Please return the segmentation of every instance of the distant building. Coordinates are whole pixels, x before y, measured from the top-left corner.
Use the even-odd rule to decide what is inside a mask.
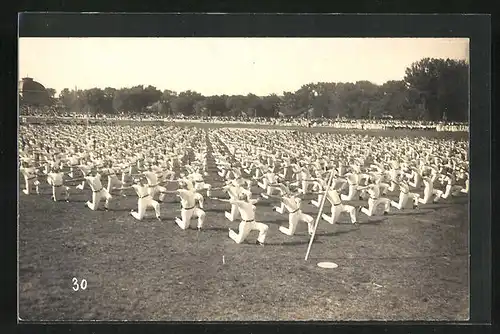
[[[22,100],[23,104],[38,106],[48,105],[50,103],[50,99],[45,87],[41,84],[33,80],[33,78],[26,77],[21,79],[19,83],[19,94]]]

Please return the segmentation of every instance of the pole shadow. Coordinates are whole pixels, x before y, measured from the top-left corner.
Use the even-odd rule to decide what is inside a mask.
[[[425,205],[425,209],[434,210],[440,209],[453,207],[453,206],[457,204],[422,204]]]
[[[208,228],[202,228],[202,232],[205,231],[220,231],[227,232],[229,231],[229,227],[225,228],[221,227],[212,227]]]
[[[76,203],[85,203],[88,201],[85,199],[71,199],[70,197],[70,204],[71,202]]]
[[[383,218],[381,219],[370,220],[363,222],[358,223],[361,225],[379,225],[385,222],[389,218]]]
[[[410,212],[406,211],[407,212],[402,212],[392,213],[389,215],[394,216],[411,216],[424,215],[430,212],[428,211],[414,211]]]
[[[134,209],[128,208],[113,208],[108,211],[119,212],[129,212]]]
[[[341,235],[346,234],[360,230],[358,228],[354,228],[349,230],[344,230],[340,231],[330,232],[318,234],[316,234],[316,237],[326,237],[337,236]],[[315,242],[316,244],[316,241]]]
[[[265,246],[290,246],[305,245],[309,243],[310,242],[305,240],[303,241],[298,241],[280,242],[265,243]],[[314,242],[316,243],[314,244],[322,244],[322,242],[318,240]]]

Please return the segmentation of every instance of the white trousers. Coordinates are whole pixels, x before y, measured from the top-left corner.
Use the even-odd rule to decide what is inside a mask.
[[[292,172],[290,167],[284,167],[283,171],[284,172],[277,175],[281,177],[281,178],[287,180],[292,178]]]
[[[307,194],[308,190],[311,185],[313,185],[315,189],[318,189],[319,185],[318,187],[317,182],[312,181],[308,181],[301,180],[291,183],[292,186],[300,186],[298,192],[303,194]]]
[[[422,182],[420,181],[418,182],[415,180],[416,181],[412,181],[408,182],[408,184],[410,187],[419,189],[421,186]]]
[[[263,179],[262,183],[260,182],[257,183],[259,187],[265,190],[268,188],[269,182],[267,178]]]
[[[355,200],[358,193],[357,186],[355,185],[349,185],[349,191],[348,195],[341,194],[341,200],[350,201]]]
[[[64,198],[66,201],[69,200],[69,187],[62,185],[60,186],[52,186],[52,193],[53,199],[54,201],[58,201],[63,194],[66,196]]]
[[[468,179],[465,183],[465,187],[460,190],[463,193],[468,194],[469,190],[469,183]]]
[[[77,170],[77,166],[72,166],[71,164],[70,168],[70,172],[67,174],[72,178],[76,177],[75,176],[75,170]]]
[[[440,197],[440,190],[434,189],[430,190],[429,188],[425,188],[424,191],[424,196],[419,198],[418,202],[422,204],[428,204],[434,201],[437,201]]]
[[[116,188],[123,187],[124,183],[116,178],[108,178],[108,181],[107,190],[110,194],[112,190]],[[123,190],[121,190],[120,193],[121,195],[123,192]]]
[[[380,189],[380,193],[384,195],[386,195],[389,188],[390,187],[389,184],[381,182],[381,183],[378,184]]]
[[[312,216],[309,215],[304,213],[300,210],[299,210],[294,213],[290,213],[289,216],[289,227],[287,228],[283,226],[280,226],[279,229],[281,232],[287,235],[292,236],[294,235],[297,228],[298,223],[303,222],[307,223],[308,225],[308,231],[310,234],[312,233],[314,228],[314,223],[313,225],[314,220]]]
[[[409,200],[413,200],[413,205],[418,205],[420,195],[418,194],[409,192],[409,193],[400,192],[399,201],[400,202],[391,201],[391,205],[399,210],[402,210],[407,208],[408,206]]]
[[[240,213],[238,207],[235,205],[231,205],[231,211],[229,212],[226,211],[225,213],[225,217],[230,221],[232,222],[236,219],[240,217]]]
[[[166,193],[164,193],[168,190],[166,188],[162,186],[157,185],[155,186],[148,186],[148,193],[151,197],[153,200],[157,194],[160,193],[159,198],[160,201],[163,201],[166,195]]]
[[[25,177],[25,189],[23,189],[23,193],[24,193],[27,195],[29,195],[32,188],[35,187],[35,190],[38,195],[39,193],[39,185],[40,183],[37,178],[33,178],[29,180],[27,179],[29,178]]]
[[[246,189],[250,190],[252,185],[252,181],[244,178],[240,178],[236,180],[236,183],[240,186],[246,186]]]
[[[317,185],[313,182],[305,181],[301,181],[301,193],[306,194],[307,194],[307,193],[309,189],[310,185]]]
[[[393,181],[391,179],[390,183],[391,183],[389,188],[387,189],[392,192],[393,191],[396,189],[397,184]]]
[[[463,193],[463,187],[456,185],[447,185],[444,192],[440,190],[437,190],[437,194],[439,198],[440,197],[444,199],[446,199],[451,196],[456,196],[460,193]]]
[[[239,230],[238,234],[231,230],[229,232],[229,237],[233,240],[238,244],[240,244],[245,241],[251,231],[256,230],[260,232],[257,239],[260,243],[264,243],[269,227],[265,224],[259,222],[253,221],[249,222],[243,221],[239,225]]]
[[[207,196],[210,197],[211,195],[211,185],[204,182],[195,182],[195,190],[199,191],[204,190],[208,191],[207,192]]]
[[[331,216],[329,216],[325,214],[322,215],[322,218],[329,222],[331,224],[337,223],[340,217],[341,213],[345,212],[349,214],[351,219],[352,224],[357,222],[356,211],[355,207],[350,205],[342,204],[338,204],[340,205],[332,205],[331,208]]]
[[[373,216],[378,206],[383,204],[384,206],[384,212],[389,212],[390,210],[391,201],[389,199],[385,198],[380,198],[376,199],[370,198],[368,200],[368,208],[364,207],[360,210],[368,216]]]
[[[319,208],[322,200],[324,196],[325,195],[319,194],[317,200],[311,200],[311,204]]]
[[[152,207],[155,211],[156,217],[159,218],[160,216],[160,204],[151,197],[153,196],[145,196],[147,197],[139,198],[138,201],[138,211],[136,212],[132,211],[131,214],[134,218],[138,220],[142,220],[143,219],[148,208]]]
[[[87,200],[86,205],[92,210],[97,210],[102,199],[105,199],[105,208],[109,208],[109,201],[113,198],[105,188],[102,188],[101,190],[97,192],[93,191],[92,196],[92,202],[88,201]]]
[[[174,220],[181,229],[185,230],[189,228],[191,224],[191,220],[193,216],[198,218],[198,222],[197,226],[198,228],[202,228],[203,226],[206,214],[205,213],[202,209],[196,207],[191,209],[187,210],[183,208],[181,210],[181,219],[177,218]]]

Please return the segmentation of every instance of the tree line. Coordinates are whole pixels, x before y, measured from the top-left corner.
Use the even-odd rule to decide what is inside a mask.
[[[134,87],[117,89],[109,87],[104,89],[97,88],[78,90],[63,89],[57,97],[54,89],[47,89],[52,104],[71,112],[84,112],[97,114],[126,113],[137,113],[144,112],[162,115],[262,117],[289,117],[304,116],[312,118],[334,118],[338,117],[357,118],[383,118],[437,120],[464,121],[468,120],[469,99],[469,66],[465,61],[426,58],[412,64],[406,69],[404,79],[399,81],[389,81],[381,85],[365,81],[350,83],[319,82],[304,85],[294,92],[285,92],[280,96],[273,94],[267,96],[245,95],[226,95],[206,96],[194,91],[175,92],[170,90],[161,91],[155,87],[139,85]]]

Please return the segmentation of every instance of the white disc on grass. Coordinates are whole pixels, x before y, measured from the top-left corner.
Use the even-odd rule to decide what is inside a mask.
[[[316,265],[320,266],[318,267],[330,269],[336,268],[339,266],[335,263],[331,262],[321,262]]]

